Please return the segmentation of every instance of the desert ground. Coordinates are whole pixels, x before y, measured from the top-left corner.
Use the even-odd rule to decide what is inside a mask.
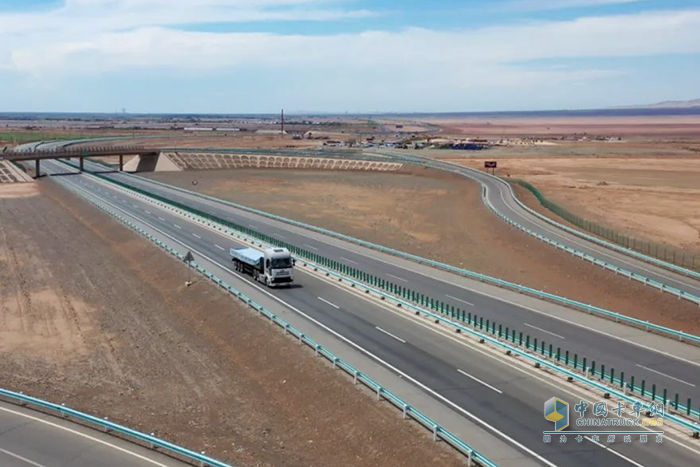
[[[279,332],[203,279],[185,288],[186,273],[182,264],[103,213],[48,180],[0,187],[0,369],[4,387],[67,405],[148,432],[237,465],[256,466],[352,466],[463,465],[463,460],[445,444],[436,444],[416,425],[404,422],[394,410],[354,387],[351,382]]]
[[[519,151],[514,148],[462,158],[439,157],[481,169],[485,160],[498,160],[498,174],[508,179],[521,179],[532,183],[547,197],[579,216],[637,238],[675,247],[700,257],[700,145],[691,143],[675,144],[656,144],[633,147],[618,146],[608,150],[602,145],[590,145],[586,148],[562,146],[537,147]]]
[[[700,139],[700,115],[608,116],[526,116],[489,116],[455,117],[439,116],[412,118],[412,122],[435,126],[442,133],[447,134],[489,137],[513,136],[556,137],[582,135],[621,136],[625,138],[641,139],[658,138],[668,139],[683,138]]]
[[[690,332],[700,332],[700,321],[696,320],[697,307],[638,284],[630,282],[538,242],[531,237],[507,226],[482,204],[478,185],[462,177],[434,170],[408,166],[399,173],[343,172],[264,169],[246,169],[223,171],[191,171],[150,173],[148,177],[181,186],[378,243],[547,291]]]

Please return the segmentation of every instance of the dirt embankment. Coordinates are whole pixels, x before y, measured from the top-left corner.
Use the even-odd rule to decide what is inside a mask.
[[[454,174],[414,167],[408,167],[398,173],[332,172],[278,170],[187,171],[176,173],[149,174],[150,177],[340,232],[370,241],[480,272],[689,332],[700,333],[700,324],[697,307],[636,283],[632,283],[599,268],[575,259],[505,224],[482,204],[478,185]],[[191,185],[194,178],[199,182],[196,186]]]
[[[240,466],[384,466],[463,465],[463,460],[446,446],[434,443],[416,426],[403,420],[395,411],[352,386],[346,379],[202,279],[185,289],[186,271],[180,263],[107,216],[47,180],[39,183],[43,196],[0,198],[0,385],[83,410],[159,436]]]

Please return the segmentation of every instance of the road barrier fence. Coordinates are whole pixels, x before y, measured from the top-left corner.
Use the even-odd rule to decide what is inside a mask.
[[[644,380],[635,382],[635,377],[629,374],[626,380],[624,372],[615,377],[615,369],[609,366],[610,372],[606,372],[606,365],[578,355],[560,347],[554,349],[553,345],[532,337],[527,333],[501,325],[495,321],[465,310],[411,289],[411,288],[368,273],[339,261],[331,259],[247,227],[226,220],[107,177],[97,174],[99,178],[105,179],[125,189],[134,191],[145,197],[154,199],[208,222],[212,222],[230,229],[232,234],[239,232],[249,241],[289,249],[293,255],[312,267],[320,267],[328,275],[336,273],[336,277],[360,286],[370,286],[367,290],[371,290],[383,298],[392,299],[397,298],[399,303],[408,307],[412,307],[419,313],[436,313],[448,319],[451,324],[461,323],[525,350],[594,378],[604,384],[619,388],[628,394],[637,394],[644,400],[658,401],[662,394],[646,390],[649,387]],[[664,396],[663,403],[670,404],[676,413],[687,418],[700,420],[700,407],[693,409],[691,398],[686,398],[677,393],[671,400]],[[668,391],[664,389],[663,394],[668,396]]]
[[[596,235],[611,241],[625,248],[636,251],[679,266],[700,271],[700,256],[688,252],[671,246],[636,238],[632,236],[622,234],[616,230],[588,220],[573,213],[560,205],[545,197],[543,193],[530,183],[523,180],[512,180],[512,183],[516,183],[531,192],[543,206],[565,220],[576,226]]]
[[[334,369],[341,369],[351,376],[355,384],[361,383],[377,395],[377,400],[386,400],[401,411],[404,418],[414,420],[427,429],[432,433],[433,440],[443,440],[452,446],[467,457],[470,466],[472,462],[485,467],[500,467],[448,430],[360,371],[275,314],[197,263],[192,261],[191,266],[198,272],[235,297],[284,330],[285,334],[290,334],[299,340],[300,344],[305,344],[313,350],[317,356],[324,357],[332,364]],[[112,209],[104,205],[95,198],[72,187],[67,187],[72,191],[153,242],[183,262],[186,256],[170,246]],[[266,241],[273,239],[269,237],[259,238],[249,233],[258,233],[248,229],[246,234],[250,240]],[[224,464],[210,464],[204,461],[204,465],[211,465],[215,467],[228,467]],[[123,188],[129,190],[135,189],[125,184],[116,183]],[[173,201],[158,199],[165,204],[173,204]],[[92,174],[101,179],[106,178],[100,174]],[[176,206],[182,210],[195,214],[186,209]],[[110,182],[115,181],[107,178]]]
[[[131,175],[125,175],[192,196],[239,209],[309,230],[317,232],[366,247],[455,273],[487,283],[578,309],[619,322],[623,322],[641,329],[670,336],[685,342],[700,346],[700,337],[688,333],[652,323],[595,306],[500,279],[390,248],[329,230],[283,217],[235,203],[160,182]],[[584,253],[559,244],[524,227],[519,226],[544,241],[556,244],[560,248],[608,269],[648,285],[653,285],[661,290],[693,302],[700,304],[700,299],[684,292],[633,273],[604,262]],[[93,173],[110,182],[180,208],[217,221],[225,225],[234,223],[205,212],[174,201],[130,184],[102,174]],[[236,229],[253,236],[263,234],[241,225]],[[407,157],[405,161],[421,164],[424,162],[416,157]],[[487,202],[488,206],[513,225],[516,223],[500,213]]]

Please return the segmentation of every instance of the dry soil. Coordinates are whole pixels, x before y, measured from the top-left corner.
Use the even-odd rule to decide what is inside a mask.
[[[240,466],[461,466],[464,461],[444,445],[436,444],[417,426],[402,420],[398,413],[352,386],[351,382],[201,278],[191,288],[183,287],[186,275],[183,265],[100,211],[46,179],[37,184],[43,196],[0,195],[0,385],[68,405],[159,436]]]
[[[173,173],[151,173],[149,177],[313,224],[370,241],[512,281],[689,332],[700,333],[700,312],[697,307],[638,284],[630,282],[538,242],[531,237],[505,224],[482,205],[479,185],[457,175],[423,168],[408,167],[398,173],[297,171],[272,169],[217,171],[189,171]],[[198,182],[195,188],[191,183],[195,178]]]
[[[683,148],[658,149],[656,154],[626,154],[622,151],[601,157],[574,155],[562,151],[559,155],[535,156],[515,156],[495,157],[499,164],[499,174],[525,180],[533,184],[546,196],[579,216],[616,230],[622,234],[673,246],[700,256],[700,153],[692,151],[697,147],[690,145]],[[484,160],[489,158],[482,155],[478,158],[461,159],[457,161],[473,167],[482,168]]]

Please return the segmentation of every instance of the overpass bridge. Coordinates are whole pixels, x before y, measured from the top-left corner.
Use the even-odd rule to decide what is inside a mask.
[[[141,146],[127,145],[129,146],[84,146],[62,147],[53,147],[45,149],[32,148],[26,149],[16,149],[5,150],[0,153],[0,160],[5,160],[14,162],[27,161],[35,161],[35,175],[38,179],[41,175],[40,168],[40,160],[50,160],[78,158],[80,170],[82,173],[84,165],[84,159],[92,157],[107,157],[112,156],[119,157],[119,170],[123,172],[124,161],[123,156],[159,156],[160,149],[148,148]]]

